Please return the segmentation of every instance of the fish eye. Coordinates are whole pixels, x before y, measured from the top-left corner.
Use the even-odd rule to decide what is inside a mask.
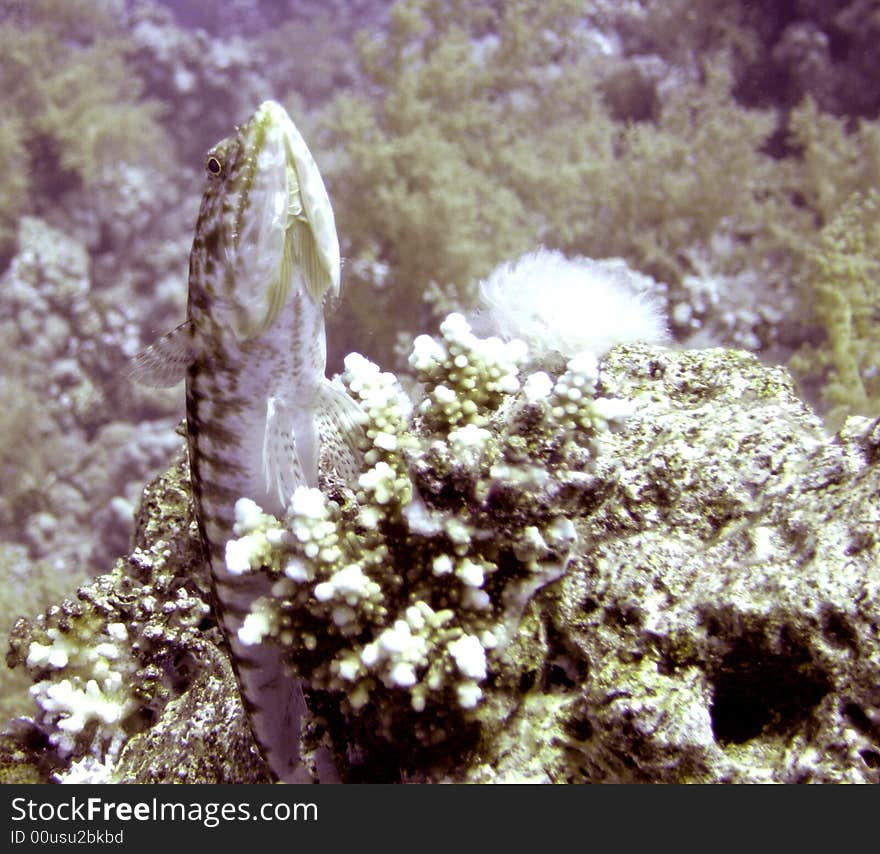
[[[207,158],[206,165],[207,170],[213,175],[219,175],[222,171],[222,163],[218,158],[212,155]]]

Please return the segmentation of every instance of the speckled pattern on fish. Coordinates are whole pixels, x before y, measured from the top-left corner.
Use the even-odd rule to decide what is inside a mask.
[[[245,643],[238,633],[255,600],[268,593],[268,583],[261,575],[230,573],[225,560],[226,543],[233,537],[235,501],[246,496],[271,514],[282,518],[296,487],[318,485],[318,461],[322,443],[332,450],[331,464],[347,480],[357,472],[360,411],[342,387],[325,379],[324,295],[339,293],[340,255],[332,209],[320,173],[301,135],[281,105],[267,100],[249,121],[209,151],[205,162],[207,178],[190,259],[188,320],[142,353],[134,362],[133,377],[155,385],[171,385],[185,377],[188,444],[195,503],[201,534],[209,556],[219,608],[255,734],[272,769],[282,781],[305,780],[300,758],[300,726],[305,707],[301,686],[285,670],[276,647]]]

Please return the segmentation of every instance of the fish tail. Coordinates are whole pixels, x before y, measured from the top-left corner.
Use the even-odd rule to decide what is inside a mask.
[[[265,644],[246,646],[229,633],[235,667],[239,680],[242,699],[248,710],[252,732],[266,762],[281,782],[290,783],[311,782],[311,778],[302,761],[301,740],[303,721],[307,709],[300,680],[293,679],[281,658],[280,648]]]

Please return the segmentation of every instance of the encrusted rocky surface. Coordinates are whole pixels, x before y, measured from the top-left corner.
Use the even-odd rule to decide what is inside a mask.
[[[395,690],[380,691],[362,714],[339,702],[339,695],[312,691],[307,747],[329,746],[342,781],[751,782],[880,782],[880,556],[876,536],[880,510],[880,425],[852,418],[834,438],[798,399],[788,374],[738,350],[685,351],[633,345],[614,348],[601,362],[596,396],[628,401],[628,418],[591,436],[587,467],[581,445],[546,465],[559,484],[590,483],[592,488],[557,493],[577,533],[577,545],[562,577],[533,593],[511,642],[488,658],[481,700],[455,731],[433,745],[414,745],[411,730],[372,744],[363,734],[363,715],[380,715]],[[38,713],[9,727],[0,749],[7,779],[227,782],[269,780],[249,733],[219,632],[209,610],[210,595],[192,520],[184,462],[148,487],[137,521],[134,550],[115,569],[39,620],[20,622],[13,635],[10,661],[27,666],[37,686]],[[468,456],[460,453],[456,492],[415,465],[414,479],[430,507],[464,513],[480,491],[476,464],[467,480]],[[78,690],[114,700],[116,710],[90,705],[79,729],[71,725]],[[522,390],[495,404],[487,426],[497,434]],[[69,679],[66,711],[55,688]],[[316,778],[330,775],[311,761]],[[419,713],[411,710],[411,727],[419,727]],[[479,512],[495,513],[489,499]]]

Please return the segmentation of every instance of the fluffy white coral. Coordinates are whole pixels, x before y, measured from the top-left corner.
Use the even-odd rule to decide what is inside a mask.
[[[542,248],[496,268],[480,286],[480,308],[473,320],[475,330],[483,334],[494,334],[506,339],[521,339],[527,343],[532,358],[539,360],[548,353],[557,352],[568,358],[584,350],[600,356],[617,344],[635,342],[664,343],[668,337],[663,311],[656,295],[657,284],[650,278],[633,271],[620,259],[597,260],[581,257],[569,259],[559,252]]]

